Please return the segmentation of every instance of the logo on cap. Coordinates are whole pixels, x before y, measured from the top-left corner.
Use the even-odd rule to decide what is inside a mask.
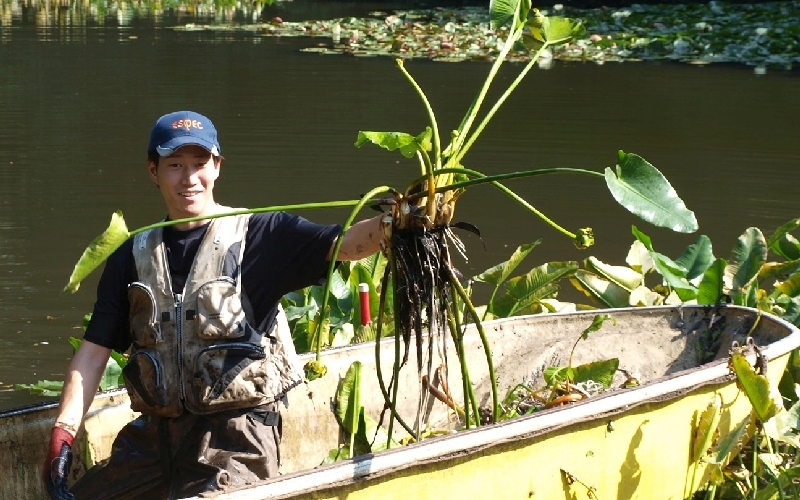
[[[203,130],[203,124],[198,120],[188,120],[190,119],[185,120],[181,119],[173,122],[172,124],[172,128],[177,130],[182,128],[189,132],[193,128]]]

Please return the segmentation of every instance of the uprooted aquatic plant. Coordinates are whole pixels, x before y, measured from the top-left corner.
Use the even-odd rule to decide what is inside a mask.
[[[697,230],[696,220],[658,170],[637,155],[619,152],[616,170],[607,167],[604,173],[581,169],[559,168],[538,169],[490,176],[463,166],[465,156],[500,107],[548,47],[570,42],[584,33],[581,24],[569,19],[543,16],[526,1],[507,0],[491,3],[491,19],[496,28],[509,23],[508,36],[494,61],[487,78],[458,128],[450,133],[451,143],[443,148],[438,123],[428,98],[399,59],[397,65],[421,98],[429,118],[429,125],[420,134],[360,131],[356,143],[357,148],[369,142],[417,161],[422,175],[403,191],[381,203],[392,210],[385,223],[386,252],[394,280],[395,334],[397,341],[394,367],[388,388],[383,383],[382,375],[378,373],[388,408],[394,408],[397,397],[395,381],[400,368],[408,362],[413,337],[415,356],[420,377],[431,374],[437,349],[441,348],[448,332],[453,338],[458,351],[464,323],[475,323],[483,341],[492,389],[492,419],[497,421],[499,404],[490,348],[481,325],[481,317],[475,309],[452,264],[451,247],[464,254],[465,248],[453,230],[462,229],[478,232],[472,225],[453,221],[456,203],[468,188],[480,184],[492,184],[583,249],[594,243],[591,228],[569,231],[556,223],[500,182],[530,176],[564,173],[583,174],[604,177],[615,199],[633,213],[652,223],[685,232]],[[532,54],[531,59],[488,111],[478,120],[489,89],[502,63],[512,47],[526,47]],[[476,401],[472,401],[468,371],[462,362],[461,371],[465,396],[466,422],[479,421]],[[416,432],[401,421],[408,432]],[[420,396],[420,409],[426,395]]]

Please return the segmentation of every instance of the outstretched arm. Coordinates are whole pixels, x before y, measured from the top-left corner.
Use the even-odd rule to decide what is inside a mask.
[[[345,234],[341,247],[337,256],[337,261],[352,261],[359,260],[378,252],[381,248],[380,244],[383,234],[382,225],[383,213],[372,218],[358,222],[350,227]],[[327,260],[331,259],[336,242],[336,239],[328,252]]]
[[[67,431],[71,425],[77,429],[94,398],[98,388],[100,380],[104,372],[111,350],[88,341],[83,341],[74,356],[68,368],[63,389],[58,416],[56,420],[57,424],[66,424]]]
[[[79,426],[95,395],[111,351],[107,348],[84,340],[70,363],[65,380],[58,416],[51,431],[51,437],[43,468],[43,478],[49,497],[55,500],[73,500],[76,498],[68,490],[68,477],[72,460],[72,445]]]

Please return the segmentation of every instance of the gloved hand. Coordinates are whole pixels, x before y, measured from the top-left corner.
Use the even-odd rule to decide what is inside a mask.
[[[67,478],[71,467],[72,457],[72,445],[74,441],[74,436],[66,430],[60,427],[53,427],[51,434],[50,444],[47,456],[45,460],[43,471],[43,478],[50,498],[54,500],[75,500],[75,497],[68,491],[67,484]]]

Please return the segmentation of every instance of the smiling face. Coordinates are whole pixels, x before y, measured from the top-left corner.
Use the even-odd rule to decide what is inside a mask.
[[[221,159],[213,157],[210,152],[202,147],[194,145],[187,145],[180,148],[168,156],[159,158],[158,164],[148,161],[148,170],[151,178],[159,188],[167,206],[169,218],[173,220],[214,214],[217,208],[212,195],[215,181],[218,177]],[[201,225],[204,221],[196,221],[176,226],[180,229],[187,229]]]

